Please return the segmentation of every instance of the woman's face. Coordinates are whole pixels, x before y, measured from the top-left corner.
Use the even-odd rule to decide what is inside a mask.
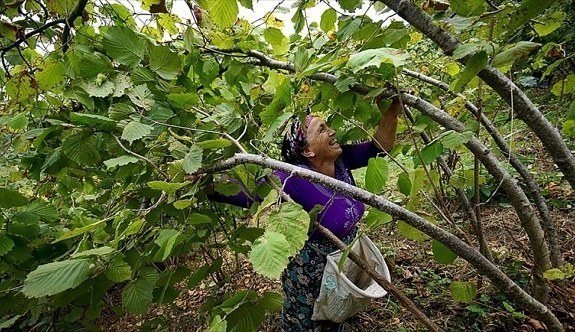
[[[307,144],[306,148],[308,155],[305,156],[309,158],[328,159],[333,159],[334,162],[338,158],[342,151],[342,150],[335,137],[335,131],[327,126],[324,120],[318,117],[314,117],[310,122],[307,128],[306,135]]]

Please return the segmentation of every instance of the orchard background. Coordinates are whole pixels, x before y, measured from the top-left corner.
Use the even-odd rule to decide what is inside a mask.
[[[1,0],[0,15],[0,329],[45,331],[60,330],[161,330],[206,329],[210,331],[277,330],[282,298],[277,279],[290,257],[302,247],[309,227],[316,227],[313,214],[280,197],[281,187],[271,181],[258,185],[274,169],[282,169],[352,195],[370,205],[361,230],[376,240],[392,269],[393,295],[373,303],[371,308],[346,324],[346,330],[423,330],[573,330],[575,324],[574,243],[575,133],[575,1],[559,0],[444,0],[314,0],[280,1],[260,18],[238,15],[262,4],[255,0],[142,1],[73,0]],[[370,139],[380,115],[374,97],[398,95],[403,105],[398,142],[388,157],[372,159],[367,167],[355,172],[359,188],[345,188],[339,181],[310,174],[276,161],[283,130],[290,118],[312,112],[324,116],[342,143]],[[207,200],[204,188],[212,184],[220,195],[233,195],[242,189],[265,200],[246,210]],[[207,174],[198,182],[184,180],[185,174]]]

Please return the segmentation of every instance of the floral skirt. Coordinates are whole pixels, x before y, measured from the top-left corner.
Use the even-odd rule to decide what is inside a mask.
[[[326,261],[326,255],[338,249],[329,239],[321,239],[319,240],[309,240],[295,257],[292,258],[287,267],[282,274],[282,286],[285,296],[282,312],[282,328],[284,332],[317,331],[338,331],[341,324],[328,321],[312,321],[313,308],[315,301],[319,295],[322,277]],[[352,242],[357,233],[357,228],[341,240],[347,244]]]

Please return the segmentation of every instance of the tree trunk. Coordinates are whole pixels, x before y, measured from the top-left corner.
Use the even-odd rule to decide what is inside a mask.
[[[573,189],[575,189],[575,158],[565,143],[558,131],[543,115],[525,94],[514,83],[495,68],[488,66],[479,72],[478,76],[505,100],[514,110],[522,121],[526,123],[540,140]],[[376,0],[385,4],[411,25],[419,30],[438,45],[450,57],[461,43],[452,35],[434,24],[433,19],[410,0]],[[465,57],[458,60],[464,64],[469,57]]]

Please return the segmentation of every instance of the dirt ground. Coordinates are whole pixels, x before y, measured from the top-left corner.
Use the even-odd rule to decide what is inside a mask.
[[[382,250],[391,272],[394,284],[412,300],[432,320],[447,331],[546,331],[541,323],[522,310],[510,300],[502,297],[499,291],[485,279],[478,278],[471,266],[460,258],[450,265],[441,265],[434,262],[429,241],[422,244],[397,236],[393,225],[381,229],[380,234],[370,235]],[[204,331],[211,314],[202,308],[207,298],[215,294],[224,296],[242,290],[251,289],[261,294],[266,291],[282,292],[279,282],[265,278],[255,273],[246,259],[240,257],[239,265],[232,259],[223,267],[231,278],[223,287],[217,286],[208,279],[192,289],[187,289],[182,282],[180,295],[172,305],[152,306],[145,315],[116,317],[113,313],[104,314],[99,324],[103,331]],[[482,208],[482,217],[488,242],[492,245],[492,253],[497,264],[515,281],[524,287],[528,287],[529,273],[532,263],[530,257],[527,236],[522,232],[513,209],[495,205]],[[344,324],[344,331],[425,331],[424,327],[392,297],[387,296],[382,299],[372,301],[370,308],[352,318]],[[552,283],[549,306],[564,325],[568,331],[575,331],[575,282],[572,278],[567,281]],[[575,217],[571,208],[553,211],[553,217],[558,227],[564,262],[575,263]],[[484,312],[477,314],[465,304],[457,303],[450,297],[449,283],[456,280],[477,281],[478,293],[472,305]],[[267,317],[260,330],[266,332],[279,331],[280,314],[276,313]],[[464,229],[469,226],[461,219],[460,226]],[[189,263],[194,266],[192,258]]]

